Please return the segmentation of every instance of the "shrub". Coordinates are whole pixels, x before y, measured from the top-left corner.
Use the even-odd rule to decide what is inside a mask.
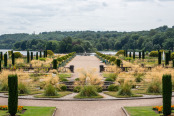
[[[81,96],[89,97],[94,96],[98,96],[99,94],[98,95],[97,90],[94,86],[88,85],[90,86],[84,86],[81,90],[79,94]]]
[[[83,86],[75,86],[73,90],[75,92],[80,92],[82,87]]]
[[[54,86],[50,84],[45,87],[44,95],[47,96],[57,96],[58,95],[56,90]]]
[[[67,86],[64,84],[58,84],[56,87],[57,91],[66,91],[67,90]]]
[[[112,62],[114,62],[116,59],[113,55],[109,60]]]
[[[14,52],[14,57],[17,58],[22,58],[23,55],[19,52]]]
[[[50,50],[47,50],[47,55],[53,56],[54,54],[54,52]]]
[[[30,55],[28,50],[27,52],[27,63],[31,62],[30,61]]]
[[[171,102],[172,90],[171,75],[163,75],[162,81],[163,87],[163,114],[166,116],[170,115],[171,113]]]
[[[57,69],[57,59],[54,59],[53,62],[53,69]]]
[[[75,81],[80,81],[80,78],[76,78]]]
[[[108,86],[108,91],[118,91],[119,90],[119,86],[114,84],[112,84]]]
[[[33,52],[31,52],[31,60],[33,60]]]
[[[38,52],[36,52],[36,60],[38,60]]]
[[[158,52],[158,64],[161,64],[161,52]]]
[[[147,93],[161,93],[162,92],[161,83],[159,81],[155,80],[153,81],[149,84],[147,89]]]
[[[119,55],[124,55],[125,53],[125,51],[124,50],[120,50],[116,53],[117,57]]]
[[[133,59],[135,59],[135,51],[133,51]]]
[[[97,90],[97,92],[102,92],[103,91],[103,87],[98,85],[95,85],[95,87]]]
[[[118,91],[118,95],[125,96],[132,96],[132,91],[131,90],[132,86],[127,83],[125,83],[125,84],[121,86],[120,90]]]
[[[42,58],[42,52],[40,50],[40,58]]]
[[[17,75],[8,75],[8,81],[9,91],[8,106],[8,110],[11,116],[15,116],[16,112],[17,112],[18,102],[18,80]]]
[[[120,67],[121,61],[122,60],[118,59],[116,60],[116,64],[119,68]]]
[[[21,94],[29,94],[29,91],[26,85],[22,83],[19,83],[18,88],[18,93]]]
[[[13,52],[12,57],[12,64],[14,67],[15,63],[15,57]]]
[[[46,58],[39,58],[40,61],[46,61]]]
[[[158,57],[158,51],[151,51],[149,55],[151,57]]]
[[[5,53],[4,56],[4,66],[7,67],[7,53]]]
[[[0,90],[3,91],[8,91],[8,84],[6,83],[2,83],[1,86]]]
[[[171,59],[174,59],[174,51],[171,55]]]

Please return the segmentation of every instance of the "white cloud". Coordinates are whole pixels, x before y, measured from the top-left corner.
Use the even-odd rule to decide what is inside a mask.
[[[38,33],[44,31],[53,31],[60,30],[64,31],[77,30],[95,30],[93,31],[102,30],[132,31],[145,30],[158,27],[159,26],[166,25],[173,26],[174,15],[171,14],[174,9],[174,4],[173,0],[167,0],[167,3],[163,0],[2,0],[0,6],[0,22],[1,26],[0,30],[0,34],[21,32],[32,33],[34,30]]]

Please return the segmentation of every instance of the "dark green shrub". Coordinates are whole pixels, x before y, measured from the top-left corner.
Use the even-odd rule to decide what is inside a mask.
[[[19,52],[15,52],[13,53],[15,58],[22,58],[23,55]]]
[[[80,79],[78,78],[76,78],[75,81],[80,81]]]
[[[171,113],[171,103],[172,89],[171,75],[163,75],[162,81],[163,89],[163,114],[166,116],[170,115]]]
[[[145,53],[143,49],[142,54],[142,59],[145,59]]]
[[[33,52],[31,52],[31,60],[33,60]]]
[[[0,58],[0,73],[2,68],[1,66],[1,62],[2,63]]]
[[[128,97],[132,96],[132,91],[131,90],[132,86],[127,83],[125,83],[125,84],[121,86],[120,90],[118,91],[118,95],[123,96],[130,96]]]
[[[57,96],[58,95],[56,90],[54,86],[50,84],[45,87],[44,95],[47,96]]]
[[[3,52],[0,52],[0,59],[3,60]]]
[[[5,53],[4,56],[4,67],[7,67],[7,53]]]
[[[139,52],[139,59],[141,59],[141,52]]]
[[[9,75],[8,78],[8,83],[9,91],[8,106],[8,110],[11,116],[15,116],[16,112],[17,114],[18,99],[18,80],[17,75]]]
[[[173,60],[173,69],[174,67],[174,58]]]
[[[169,49],[169,61],[171,61],[171,51]]]
[[[158,57],[158,51],[151,51],[149,55],[151,57]]]
[[[121,60],[120,59],[116,59],[116,64],[119,68],[121,64]]]
[[[98,85],[93,86],[97,89],[97,92],[102,92],[103,91],[103,87]]]
[[[133,59],[135,59],[135,51],[133,51]]]
[[[42,58],[42,52],[40,50],[40,58]]]
[[[44,51],[44,59],[46,56],[46,51]]]
[[[126,49],[125,54],[125,56],[128,57],[128,54]]]
[[[31,62],[30,61],[30,55],[28,50],[27,52],[27,63]]]
[[[108,86],[108,91],[118,91],[119,90],[119,86],[114,84],[112,84]]]
[[[162,92],[161,83],[159,81],[155,80],[150,83],[149,84],[147,89],[147,93],[161,93]]]
[[[57,59],[54,59],[53,62],[53,69],[57,69]]]
[[[36,60],[38,60],[38,52],[36,52]]]
[[[117,59],[113,56],[109,59],[111,63],[112,62],[113,62]]]
[[[161,62],[161,52],[158,52],[158,63],[160,66]]]
[[[169,65],[169,53],[166,53],[165,56],[165,65]]]
[[[129,52],[129,57],[132,57],[131,52]]]
[[[12,64],[14,67],[15,63],[15,56],[13,52],[12,57]]]
[[[26,85],[22,83],[19,83],[18,88],[18,93],[21,94],[29,94],[29,91]]]
[[[75,86],[73,90],[75,92],[80,92],[82,87],[83,86]]]
[[[81,90],[79,94],[80,96],[89,97],[94,96],[98,96],[99,94],[98,95],[97,90],[94,86],[88,85],[90,86],[84,86]]]

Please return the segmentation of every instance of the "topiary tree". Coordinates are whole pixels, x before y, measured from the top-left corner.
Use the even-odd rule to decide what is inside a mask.
[[[18,99],[18,80],[17,75],[9,75],[8,78],[8,84],[9,90],[8,105],[8,110],[11,116],[15,116],[16,112],[17,114]]]
[[[15,63],[15,55],[16,54],[12,53],[12,64],[14,67]]]
[[[7,67],[7,53],[5,53],[4,56],[4,67]]]
[[[141,52],[139,52],[139,59],[141,59]]]
[[[54,59],[53,62],[53,69],[57,69],[57,59]]]
[[[171,102],[172,90],[172,86],[171,75],[163,75],[162,81],[163,89],[163,112],[164,116],[167,116],[171,114]]]
[[[36,52],[36,60],[38,60],[38,52]]]
[[[33,60],[33,52],[31,52],[31,60]]]
[[[0,57],[1,60],[3,60],[3,52],[1,52]]]
[[[47,49],[46,51],[46,58],[47,56]]]
[[[174,67],[174,58],[173,60],[173,69]]]
[[[120,67],[121,61],[120,59],[116,59],[116,64],[119,68]]]
[[[161,62],[161,52],[158,52],[158,63],[160,66]]]
[[[40,58],[42,58],[42,52],[40,50]]]
[[[125,56],[128,57],[127,50],[125,52]]]
[[[169,61],[171,61],[171,51],[169,49]]]
[[[145,59],[145,53],[143,49],[142,54],[142,59]]]
[[[46,56],[46,51],[44,51],[44,59]]]
[[[151,51],[149,55],[151,57],[158,57],[158,51]],[[161,51],[160,50],[160,52],[161,52]]]
[[[169,53],[166,53],[165,56],[165,65],[169,65]]]
[[[133,59],[135,59],[135,51],[133,51]]]
[[[31,62],[30,61],[30,58],[29,51],[27,51],[27,63]]]
[[[131,52],[129,52],[129,57],[131,57]]]

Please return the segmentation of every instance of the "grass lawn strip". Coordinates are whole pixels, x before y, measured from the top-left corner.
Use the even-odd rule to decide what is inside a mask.
[[[64,91],[62,92],[58,92],[58,95],[56,96],[51,96],[37,95],[33,97],[40,98],[58,98],[63,97],[72,93],[73,92]]]
[[[117,92],[105,92],[103,93],[114,97],[121,98],[136,97],[142,97],[142,95],[138,95],[134,94],[131,96],[123,96],[117,95]]]

